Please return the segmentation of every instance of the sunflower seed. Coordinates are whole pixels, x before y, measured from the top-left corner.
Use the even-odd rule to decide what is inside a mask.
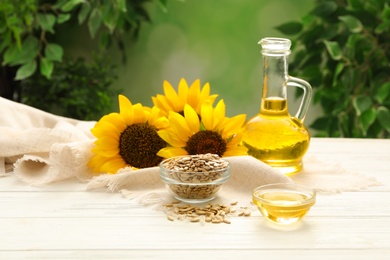
[[[225,219],[222,221],[227,224],[231,224],[231,222],[229,220]]]
[[[231,224],[231,220],[227,219],[230,216],[235,215],[236,209],[231,207],[230,205],[216,204],[208,204],[203,207],[185,204],[175,204],[171,206],[168,202],[165,206],[167,210],[167,216],[168,220],[173,221],[175,215],[177,220],[184,220],[186,219],[190,222],[203,222],[217,224],[223,223],[227,224]],[[250,210],[245,207],[240,208],[238,216],[250,216]]]
[[[200,218],[198,217],[194,217],[190,219],[190,222],[199,222],[200,220]]]

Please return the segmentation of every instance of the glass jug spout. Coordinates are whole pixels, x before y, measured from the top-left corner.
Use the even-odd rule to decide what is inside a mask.
[[[265,55],[270,55],[281,56],[288,55],[291,53],[290,46],[291,48],[291,43],[290,39],[280,38],[267,37],[262,39],[258,42],[262,47],[262,54]]]

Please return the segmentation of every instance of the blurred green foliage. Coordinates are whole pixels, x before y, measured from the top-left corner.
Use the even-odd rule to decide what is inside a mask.
[[[15,76],[15,80],[22,80],[29,77],[39,70],[40,74],[50,79],[55,63],[61,63],[64,52],[63,48],[52,36],[58,33],[64,33],[58,31],[59,25],[66,23],[71,23],[77,20],[78,25],[87,24],[89,34],[91,38],[99,37],[99,45],[103,51],[108,48],[113,41],[117,41],[119,48],[124,49],[123,34],[132,31],[137,35],[142,21],[150,21],[150,18],[143,4],[149,0],[56,0],[3,0],[0,4],[0,37],[1,41],[0,50],[2,61],[2,66],[19,66]]]
[[[317,0],[314,9],[299,22],[294,21],[281,24],[277,29],[287,35],[294,37],[295,41],[293,45],[294,60],[289,69],[292,74],[304,78],[310,82],[315,89],[314,103],[319,103],[324,111],[324,115],[317,118],[309,127],[317,130],[318,136],[341,137],[390,138],[390,0]]]
[[[65,61],[66,55],[64,47],[58,40],[57,34],[66,34],[70,27],[63,26],[69,24],[73,26],[87,26],[89,36],[97,41],[99,55],[105,55],[110,46],[115,42],[122,53],[122,60],[126,61],[125,43],[123,39],[123,34],[131,34],[133,39],[138,34],[142,22],[149,22],[150,18],[144,4],[152,0],[1,0],[0,5],[0,47],[1,75],[0,95],[11,99],[22,100],[19,83],[28,79],[24,85],[29,87],[24,89],[23,95],[32,95],[22,98],[27,104],[48,109],[56,106],[66,108],[58,111],[66,112],[81,118],[87,118],[92,119],[99,111],[89,111],[94,109],[103,111],[103,107],[111,107],[112,102],[107,100],[112,94],[108,83],[112,82],[114,70],[109,67],[105,69],[103,63],[98,65],[97,60],[85,61]],[[44,93],[53,95],[43,100],[52,104],[41,104],[34,93]],[[85,108],[85,97],[94,99],[89,110]],[[163,8],[166,4],[166,0],[157,0]],[[63,93],[65,89],[73,94],[54,96]],[[94,89],[87,83],[95,81]],[[76,99],[75,93],[84,94]],[[81,71],[75,71],[73,66],[77,67]],[[80,105],[80,111],[76,111]],[[63,80],[58,80],[60,76]],[[97,90],[99,95],[95,95]]]
[[[50,80],[38,74],[32,76],[22,82],[22,102],[45,111],[50,111],[56,114],[71,118],[87,120],[96,120],[104,115],[109,113],[112,105],[112,97],[118,92],[111,86],[116,78],[114,71],[115,67],[106,63],[102,57],[96,57],[92,63],[87,63],[84,59],[80,58],[76,60],[65,60],[57,65],[56,69],[52,74]]]

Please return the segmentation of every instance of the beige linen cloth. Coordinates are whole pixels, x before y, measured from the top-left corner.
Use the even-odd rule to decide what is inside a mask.
[[[77,181],[86,181],[86,190],[97,190],[101,189],[116,192],[120,191],[128,197],[135,198],[147,198],[149,202],[153,203],[153,194],[166,194],[165,185],[160,179],[158,166],[134,171],[129,168],[121,169],[116,175],[108,174],[94,175],[86,165],[92,155],[91,149],[95,140],[90,131],[96,122],[81,121],[53,115],[28,106],[0,98],[0,176],[6,176],[11,175],[30,185],[43,185],[62,180],[73,178]],[[349,172],[337,166],[322,162],[314,158],[305,158],[305,168],[304,173],[288,178],[269,166],[249,156],[240,156],[227,158],[232,163],[231,177],[224,187],[219,196],[237,198],[241,197],[250,198],[250,191],[255,187],[263,184],[287,182],[295,182],[312,188],[323,193],[333,193],[363,189],[378,184],[375,180],[359,174]]]

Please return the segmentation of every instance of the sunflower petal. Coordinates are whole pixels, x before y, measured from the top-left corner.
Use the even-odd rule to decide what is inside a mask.
[[[120,114],[126,123],[128,125],[134,124],[133,123],[133,119],[134,115],[132,107],[133,106],[129,99],[123,95],[119,95],[118,97],[119,101]]]
[[[242,133],[238,133],[232,136],[232,137],[227,144],[227,146],[228,148],[238,146],[241,144],[243,138],[243,134]]]
[[[247,153],[247,148],[242,146],[237,146],[226,150],[226,152],[221,156],[224,157],[235,156],[246,155]]]
[[[225,119],[225,112],[226,108],[225,104],[223,100],[220,100],[217,104],[215,108],[214,109],[214,120],[212,129],[215,130],[219,130],[221,126],[221,125]]]
[[[193,134],[199,131],[200,129],[200,124],[198,115],[194,109],[189,105],[185,105],[184,110],[185,119],[189,128],[192,133]]]
[[[180,82],[179,80],[178,93],[178,97],[180,98],[181,102],[181,103],[184,107],[184,103],[188,102],[187,99],[189,91],[189,88],[187,83],[185,79],[183,78],[181,78]],[[177,110],[176,112],[178,112]]]
[[[213,109],[210,103],[207,102],[203,104],[201,108],[201,119],[204,126],[207,130],[213,130],[214,120],[214,116]]]
[[[158,118],[155,122],[154,121],[152,125],[153,125],[158,129],[165,129],[169,127],[169,122],[167,118],[165,117],[162,117]]]
[[[95,141],[95,145],[99,147],[99,148],[103,148],[106,150],[112,150],[116,148],[117,149],[119,149],[119,142],[113,138],[109,136],[102,136],[104,137],[99,138]]]
[[[161,110],[158,107],[154,106],[153,108],[152,106],[151,112],[149,116],[147,121],[149,125],[151,125],[155,126],[158,130],[167,128],[168,126],[169,128],[169,122],[167,118],[163,115]]]
[[[161,95],[158,94],[156,97],[152,97],[153,104],[160,109],[163,114],[163,115],[167,116],[169,111],[173,110],[173,108],[169,105],[165,96]]]
[[[144,108],[140,103],[136,103],[138,104],[133,105],[133,113],[134,115],[133,120],[133,124],[145,123],[147,120],[147,115],[146,117],[147,112],[145,112]]]
[[[170,127],[173,133],[176,133],[177,136],[183,137],[183,140],[187,140],[188,138],[188,136],[190,136],[193,134],[190,129],[185,118],[181,115],[180,114],[175,112],[171,112],[169,115],[169,117]]]
[[[172,134],[173,133],[167,130],[161,130],[157,132],[160,137],[166,142],[170,145],[174,147],[184,147],[186,144],[186,142],[176,137],[176,135]]]
[[[127,126],[122,116],[118,113],[111,113],[107,115],[102,117],[97,124],[97,126],[98,126],[100,122],[108,122],[115,126],[118,130],[119,132],[123,132],[127,127]]]
[[[207,83],[205,83],[201,91],[200,92],[200,97],[204,99],[206,99],[210,94],[210,85],[207,81]]]
[[[183,102],[184,101],[181,101],[175,90],[168,81],[164,81],[163,86],[166,99],[167,97],[167,103],[171,106],[169,107],[173,108],[175,112],[176,110],[177,112],[181,109],[177,107],[180,105],[179,104]]]
[[[245,114],[241,114],[231,118],[226,118],[223,124],[222,125],[223,131],[222,136],[225,138],[229,137],[236,133],[240,131],[240,130],[244,124],[246,119],[246,115]]]
[[[172,147],[165,147],[167,148],[163,148],[156,154],[159,156],[165,158],[169,158],[177,156],[186,155],[188,154],[186,150],[182,148]]]
[[[191,85],[189,89],[187,101],[188,104],[196,110],[198,105],[200,102],[200,81],[201,80],[197,79]]]
[[[120,132],[118,128],[112,124],[108,122],[101,121],[96,124],[94,128],[91,129],[91,133],[97,138],[105,136],[109,136],[113,138],[119,142]]]
[[[108,173],[115,174],[118,170],[127,166],[126,162],[121,158],[119,157],[112,159],[108,161],[103,165],[101,166],[101,170]]]
[[[91,151],[96,154],[105,157],[112,157],[118,154],[119,153],[119,149],[118,148],[114,149],[103,149],[99,147],[93,147]]]
[[[212,105],[213,104],[215,100],[218,96],[217,94],[211,95],[210,94],[210,84],[208,83],[206,83],[203,87],[201,91],[200,90],[199,99],[199,103],[197,109],[196,109],[198,113],[200,113],[201,105],[205,102],[207,101],[208,102]]]
[[[91,158],[87,164],[87,166],[92,168],[94,172],[101,172],[100,167],[110,159],[99,155],[95,155],[91,157]]]

